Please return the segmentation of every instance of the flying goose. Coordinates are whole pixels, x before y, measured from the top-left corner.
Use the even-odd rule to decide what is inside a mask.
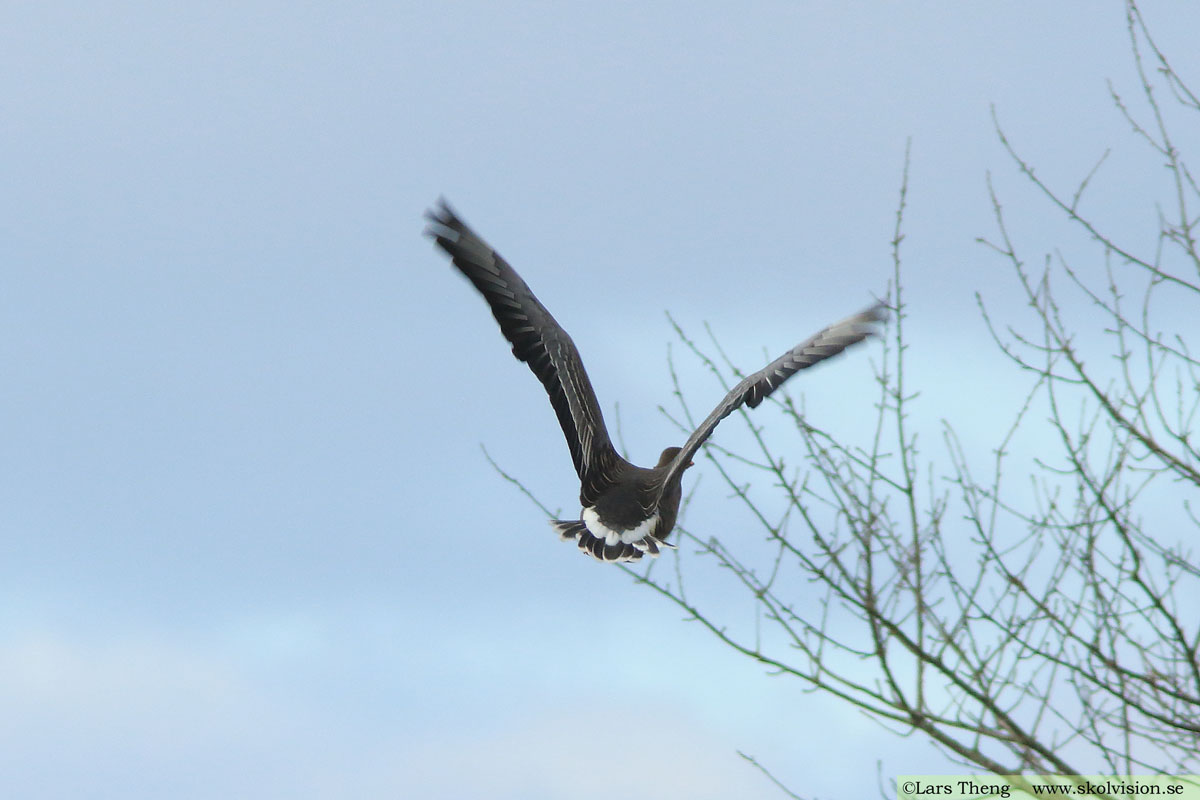
[[[681,477],[702,444],[710,437],[718,423],[743,404],[753,408],[793,374],[833,356],[873,334],[888,315],[882,302],[819,332],[736,385],[680,447],[666,447],[653,469],[640,468],[621,457],[613,447],[594,391],[574,343],[513,268],[456,214],[443,199],[423,216],[430,222],[425,231],[485,298],[516,358],[526,363],[544,386],[566,439],[581,486],[581,519],[550,521],[562,540],[575,540],[580,550],[601,561],[638,561],[645,553],[656,558],[663,547],[675,547],[665,540],[674,527],[681,498]]]

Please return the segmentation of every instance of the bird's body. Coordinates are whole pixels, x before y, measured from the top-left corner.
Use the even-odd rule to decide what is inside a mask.
[[[427,231],[486,299],[517,359],[526,362],[545,387],[566,439],[581,484],[579,520],[554,520],[551,524],[563,539],[574,539],[581,550],[602,561],[636,561],[646,554],[657,557],[674,527],[682,495],[681,478],[696,452],[722,419],[744,403],[753,408],[792,374],[838,353],[871,334],[887,314],[881,303],[820,332],[736,385],[682,446],[664,449],[655,468],[641,468],[620,457],[610,441],[596,397],[574,343],[512,268],[443,202],[425,215],[431,224]]]
[[[661,547],[674,547],[664,540],[674,527],[682,494],[680,479],[687,465],[669,482],[666,473],[680,448],[671,447],[664,450],[656,467],[652,469],[641,468],[617,456],[620,461],[614,464],[610,479],[589,505],[582,497],[581,519],[576,521],[554,520],[551,524],[564,540],[575,539],[580,549],[601,560],[634,561],[646,553],[657,556]]]

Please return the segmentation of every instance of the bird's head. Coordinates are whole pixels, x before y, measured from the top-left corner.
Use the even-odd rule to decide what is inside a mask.
[[[662,451],[657,465],[660,469],[670,464],[681,451],[681,447],[668,447]],[[693,466],[693,462],[689,461],[684,467],[685,470]]]

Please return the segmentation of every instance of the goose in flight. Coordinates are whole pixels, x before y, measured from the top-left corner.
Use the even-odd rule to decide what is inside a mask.
[[[681,498],[681,479],[699,448],[711,435],[719,422],[744,404],[754,408],[793,374],[835,355],[875,333],[888,314],[883,302],[827,327],[791,349],[759,371],[739,381],[681,446],[663,449],[656,466],[648,469],[631,464],[617,453],[609,437],[597,399],[575,344],[514,269],[442,200],[424,215],[429,223],[425,231],[485,298],[516,358],[526,363],[544,386],[564,434],[580,483],[581,519],[550,522],[563,540],[574,540],[581,551],[601,561],[636,561],[646,554],[656,558],[663,547],[675,547],[665,540],[675,525]]]

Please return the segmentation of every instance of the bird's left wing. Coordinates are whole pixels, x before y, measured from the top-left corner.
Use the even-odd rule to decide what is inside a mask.
[[[571,339],[512,267],[462,220],[444,200],[425,215],[430,224],[426,231],[451,258],[453,263],[486,299],[515,357],[526,363],[544,386],[564,434],[582,485],[582,495],[589,500],[602,491],[620,458],[611,444],[597,399],[576,347]]]

